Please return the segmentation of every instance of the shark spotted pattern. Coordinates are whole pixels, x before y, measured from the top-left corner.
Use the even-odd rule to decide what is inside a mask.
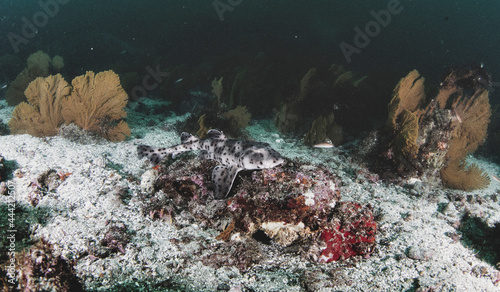
[[[229,193],[237,173],[242,170],[251,170],[272,168],[285,162],[283,157],[267,143],[244,140],[227,139],[225,135],[220,131],[213,129],[207,132],[207,139],[199,139],[188,133],[183,132],[181,135],[181,144],[167,148],[157,148],[144,145],[139,145],[137,149],[139,157],[147,157],[153,164],[157,164],[168,155],[170,154],[174,157],[183,152],[201,150],[199,158],[215,160],[219,163],[212,171],[212,182],[215,187],[215,198],[224,198]]]

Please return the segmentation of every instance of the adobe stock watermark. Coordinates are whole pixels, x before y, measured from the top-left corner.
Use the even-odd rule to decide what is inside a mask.
[[[370,13],[373,18],[373,20],[367,22],[362,30],[359,26],[353,27],[356,33],[353,39],[353,45],[343,41],[340,45],[340,48],[348,64],[351,63],[353,54],[360,54],[362,49],[366,48],[370,43],[372,39],[380,34],[382,27],[386,27],[390,24],[393,15],[399,15],[404,9],[399,0],[390,0],[387,4],[387,9],[383,9],[377,12],[372,10]]]
[[[130,95],[132,99],[136,101],[142,98],[147,96],[149,91],[152,91],[158,88],[159,86],[169,74],[168,72],[162,72],[158,63],[154,69],[149,66],[144,67],[147,73],[148,74],[143,77],[141,85],[136,86],[131,90]]]
[[[5,269],[7,278],[7,282],[12,285],[15,285],[16,281],[16,271],[18,267],[18,263],[16,261],[16,235],[17,231],[15,225],[16,218],[15,217],[15,187],[13,182],[9,181],[7,183],[8,192],[7,203],[7,211],[6,215],[8,218],[7,230],[5,231],[7,241],[5,240],[6,244],[7,254],[8,261],[6,263]]]
[[[60,9],[60,5],[68,4],[70,0],[41,0],[37,2],[41,10],[34,13],[30,20],[26,17],[21,17],[22,24],[20,33],[8,32],[7,37],[13,49],[16,54],[20,52],[19,46],[29,43],[29,40],[35,37],[38,33],[39,29],[45,27],[49,21],[49,19],[55,17],[59,13]]]
[[[224,13],[228,11],[232,12],[236,6],[240,5],[243,1],[244,0],[225,0],[225,2],[218,0],[216,0],[212,2],[212,3],[218,16],[220,20],[220,21],[224,21]]]

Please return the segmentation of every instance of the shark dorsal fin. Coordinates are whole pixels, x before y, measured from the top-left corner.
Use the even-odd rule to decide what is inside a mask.
[[[199,140],[198,139],[192,135],[186,132],[182,132],[181,135],[181,143],[184,144],[192,142]]]
[[[228,138],[222,133],[224,132],[214,129],[212,129],[207,132],[207,138],[216,139],[226,140]]]

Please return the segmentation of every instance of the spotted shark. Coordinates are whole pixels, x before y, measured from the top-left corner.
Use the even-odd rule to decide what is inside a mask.
[[[239,140],[229,139],[219,130],[212,129],[208,131],[206,139],[199,139],[188,133],[184,132],[181,135],[181,144],[166,148],[157,148],[145,145],[139,145],[137,149],[139,157],[146,157],[155,165],[161,162],[164,158],[170,154],[174,157],[181,153],[196,150],[200,150],[199,157],[203,159],[209,159],[217,161],[219,164],[213,169],[211,177],[215,192],[215,198],[223,198],[227,196],[232,186],[238,172],[242,170],[252,170],[272,168],[284,163],[284,158],[267,143],[244,140]]]

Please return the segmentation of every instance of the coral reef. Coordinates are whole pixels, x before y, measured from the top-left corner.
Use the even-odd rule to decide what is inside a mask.
[[[394,89],[392,98],[388,106],[389,118],[388,116],[387,126],[392,129],[397,128],[397,119],[404,111],[408,111],[418,117],[420,113],[418,111],[425,100],[424,82],[425,78],[421,77],[417,70],[413,70],[405,77],[401,79]]]
[[[63,57],[57,55],[52,58],[51,63],[52,66],[55,70],[60,71],[64,66],[64,61]]]
[[[59,131],[59,127],[64,121],[61,113],[62,107],[62,100],[69,96],[71,89],[68,83],[64,80],[60,74],[43,78],[39,77],[30,83],[25,92],[28,102],[23,102],[16,107],[9,122],[9,126],[13,134],[28,134],[39,137],[52,136],[56,135]]]
[[[333,64],[328,70],[312,68],[304,75],[300,82],[299,91],[287,102],[283,104],[275,119],[275,123],[281,133],[305,133],[307,130],[306,143],[312,145],[324,142],[328,138],[338,145],[343,142],[343,127],[357,127],[362,124],[367,124],[363,122],[367,117],[363,113],[368,103],[363,100],[362,86],[367,76],[355,80],[354,73],[346,70],[341,66]],[[335,114],[335,121],[332,119]]]
[[[306,135],[305,139],[305,143],[310,146],[318,144],[323,143],[329,139],[333,144],[337,146],[343,144],[343,136],[342,127],[334,122],[334,114],[330,113],[329,115],[325,116],[321,116],[314,120],[309,131]]]
[[[227,242],[207,254],[204,259],[205,264],[216,267],[230,265],[244,271],[263,258],[260,247],[251,242],[256,241],[266,244],[272,243],[285,248],[295,246],[303,256],[313,261],[327,262],[351,257],[355,255],[369,255],[375,243],[376,226],[371,206],[348,202],[340,202],[340,193],[337,180],[327,169],[295,161],[281,167],[248,172],[239,179],[232,191],[233,196],[225,200],[214,200],[210,176],[211,170],[215,163],[211,161],[191,159],[185,160],[181,159],[160,168],[152,191],[142,195],[143,207],[143,214],[152,218],[166,220],[176,225],[181,224],[183,215],[186,210],[203,226],[218,229],[221,233],[217,238]],[[240,254],[239,260],[228,260],[234,252]]]
[[[247,127],[251,119],[251,114],[250,114],[245,106],[237,106],[237,107],[222,114],[222,117],[227,120],[231,128],[230,132],[236,132]]]
[[[62,104],[63,109],[62,114],[66,123],[74,123],[86,131],[95,133],[111,141],[121,141],[130,135],[130,129],[127,124],[123,120],[126,116],[124,109],[128,99],[126,92],[122,89],[118,75],[111,71],[106,71],[96,74],[90,71],[84,75],[76,77],[72,82],[73,89],[69,98],[65,99]]]
[[[198,137],[204,138],[210,129],[219,129],[227,135],[231,137],[244,137],[245,135],[244,129],[248,126],[251,119],[251,114],[248,112],[246,107],[239,106],[234,109],[221,113],[214,110],[208,110],[202,115],[198,118],[197,123],[199,128],[196,132]],[[183,129],[186,131],[190,132],[190,129]]]
[[[293,132],[297,130],[300,122],[301,116],[301,104],[303,103],[304,99],[310,90],[311,84],[311,80],[316,73],[317,69],[312,67],[303,77],[300,82],[300,88],[299,92],[290,102],[283,104],[280,111],[276,117],[275,122],[279,130],[283,133]]]
[[[435,98],[425,104],[424,79],[416,70],[411,71],[406,77],[402,78],[394,90],[392,99],[388,106],[389,114],[386,127],[389,132],[390,140],[384,154],[387,159],[394,162],[399,174],[406,176],[418,176],[432,181],[439,176],[447,187],[469,190],[483,188],[489,184],[489,178],[476,166],[465,166],[466,155],[472,153],[484,142],[491,113],[488,98],[488,90],[480,83],[475,83],[473,79],[482,74],[482,68],[463,68],[459,70],[452,70],[440,85],[439,91]]]
[[[9,126],[13,134],[28,134],[39,137],[52,136],[57,135],[62,124],[74,123],[87,133],[100,136],[112,141],[121,141],[131,134],[127,124],[123,120],[126,116],[124,109],[127,102],[127,95],[120,85],[118,76],[113,71],[106,71],[96,74],[91,72],[73,79],[71,87],[59,74],[45,78],[38,78],[29,85],[25,92],[29,103],[23,102],[15,108],[10,121]]]
[[[49,77],[51,65],[56,72],[60,70],[64,65],[62,57],[56,56],[51,60],[47,54],[41,51],[39,51],[30,55],[27,60],[27,67],[18,75],[14,81],[12,81],[6,93],[6,99],[9,105],[13,106],[27,100],[24,93],[29,84],[38,77]]]

